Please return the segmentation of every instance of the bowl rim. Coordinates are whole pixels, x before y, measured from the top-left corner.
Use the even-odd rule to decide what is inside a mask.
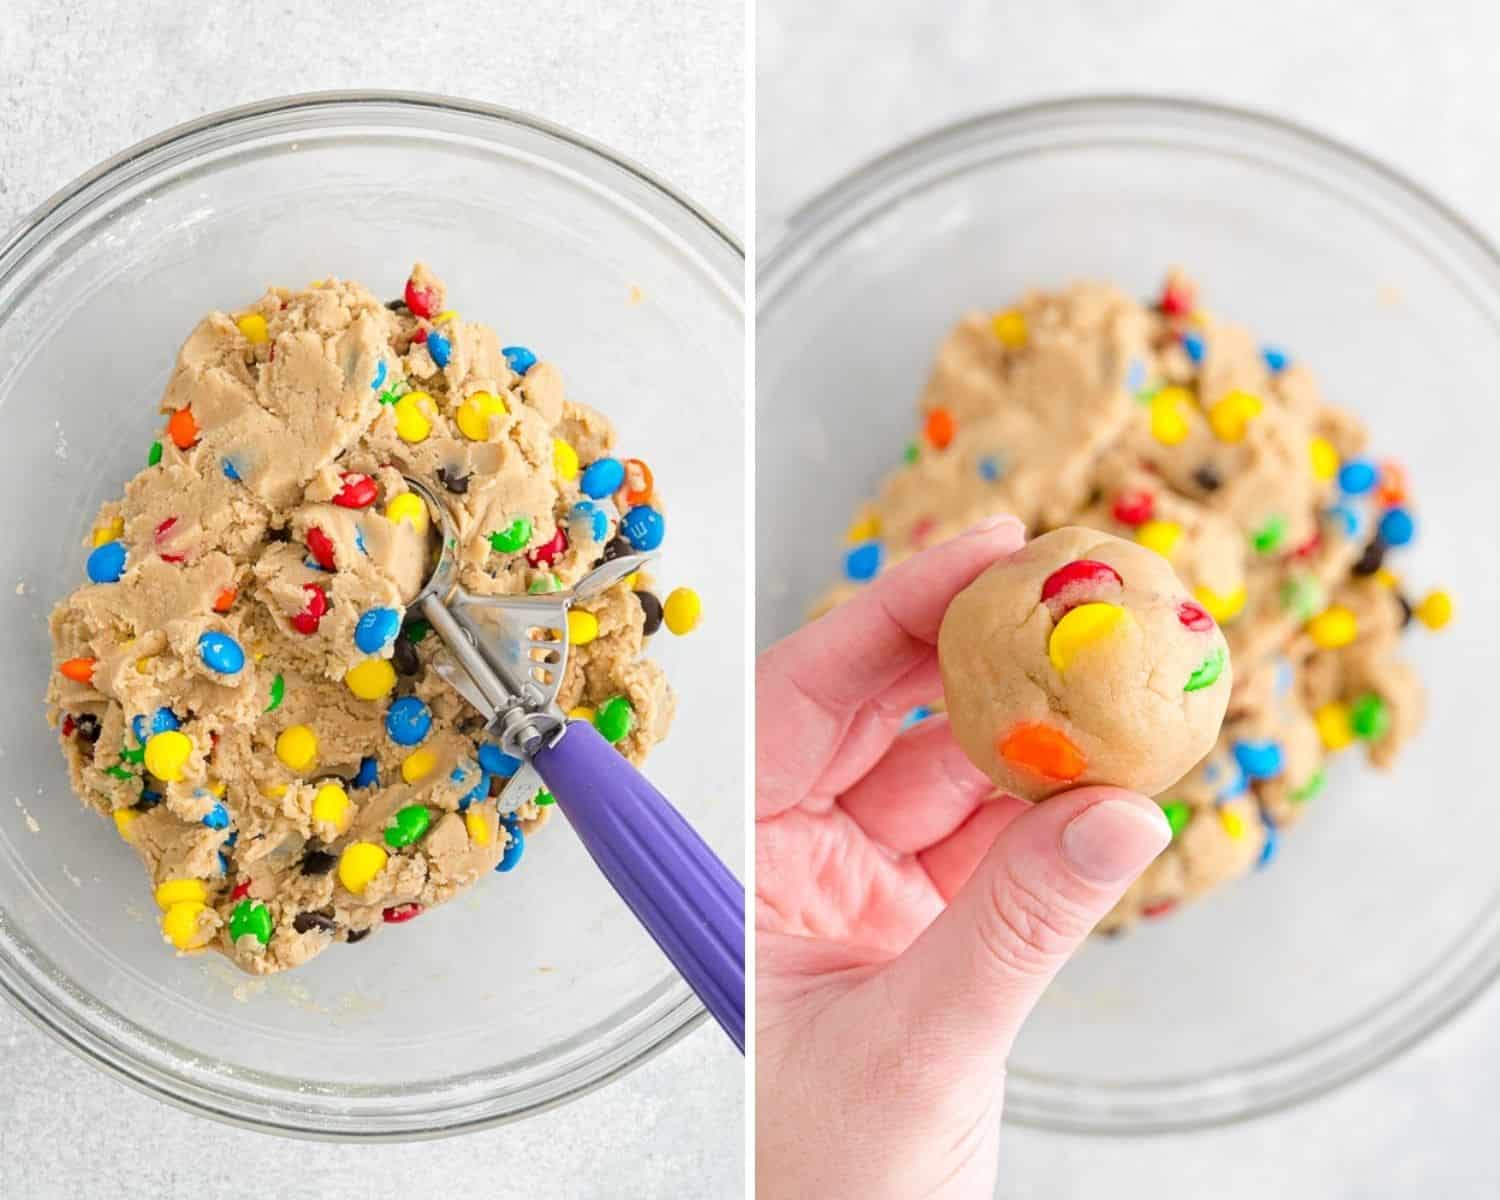
[[[636,1014],[637,1027],[624,1045],[598,1047],[590,1060],[567,1064],[563,1075],[574,1077],[560,1088],[523,1082],[521,1092],[543,1093],[496,1112],[496,1096],[442,1102],[442,1090],[429,1090],[421,1108],[392,1115],[289,1108],[284,1098],[235,1097],[146,1058],[50,994],[72,988],[44,987],[0,961],[0,992],[15,1010],[57,1043],[137,1091],[192,1114],[242,1128],[310,1140],[345,1142],[398,1142],[451,1136],[505,1124],[547,1111],[596,1090],[651,1059],[706,1021],[707,1010],[691,991],[655,1015]],[[559,147],[607,169],[623,173],[687,227],[706,234],[727,266],[704,260],[721,284],[744,298],[745,250],[740,240],[715,217],[637,161],[563,125],[513,108],[435,93],[382,89],[341,89],[295,93],[216,110],[141,139],[69,181],[23,215],[0,241],[0,294],[36,248],[71,217],[173,160],[170,152],[206,134],[256,127],[264,118],[329,117],[374,108],[443,113],[541,137],[554,152]],[[641,202],[609,182],[603,190],[639,209]]]
[[[1415,215],[1434,244],[1483,273],[1492,322],[1500,330],[1500,251],[1472,222],[1432,192],[1377,157],[1296,121],[1250,107],[1166,93],[1099,92],[1064,95],[981,112],[930,128],[859,164],[812,195],[761,236],[756,275],[756,328],[820,259],[895,206],[1000,157],[1002,149],[1025,136],[1055,138],[1052,148],[1068,144],[1062,133],[1138,121],[1160,135],[1165,122],[1187,122],[1220,135],[1234,131],[1258,138],[1259,164],[1273,158],[1284,168],[1290,151],[1298,151],[1342,180],[1372,183],[1409,218]],[[1279,1051],[1237,1065],[1227,1077],[1208,1084],[1197,1078],[1153,1078],[1144,1084],[1074,1083],[1034,1071],[1008,1070],[1006,1119],[1048,1131],[1095,1136],[1140,1136],[1219,1128],[1307,1103],[1383,1067],[1450,1024],[1500,978],[1500,913],[1479,913],[1452,944],[1468,948],[1462,963],[1419,978],[1355,1012],[1349,1028],[1295,1041]],[[1393,219],[1369,201],[1368,207],[1389,229]],[[989,158],[962,155],[986,147],[995,151]],[[1317,1052],[1323,1057],[1298,1067],[1298,1060]],[[1179,136],[1173,147],[1195,145]]]

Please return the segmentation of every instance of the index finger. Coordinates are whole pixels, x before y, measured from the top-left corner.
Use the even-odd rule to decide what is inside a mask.
[[[883,574],[853,598],[774,645],[757,663],[757,816],[771,815],[799,803],[834,764],[849,732],[863,714],[862,729],[869,730],[868,710],[903,679],[924,667],[934,668],[936,640],[942,618],[953,597],[996,561],[1017,551],[1024,543],[1023,527],[1016,518],[1007,515],[988,518],[958,537],[916,555]],[[861,736],[850,750],[867,763],[838,762],[840,775],[857,777],[884,753],[896,731],[896,721],[873,722],[887,730],[882,736]]]

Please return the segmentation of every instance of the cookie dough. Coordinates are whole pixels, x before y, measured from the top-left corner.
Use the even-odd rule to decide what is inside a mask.
[[[145,865],[167,940],[181,950],[216,949],[253,974],[278,971],[448,900],[496,869],[509,870],[550,810],[544,791],[502,816],[495,798],[518,764],[483,739],[481,718],[432,669],[438,638],[404,612],[427,572],[429,516],[402,474],[445,497],[458,527],[459,581],[475,594],[558,591],[644,538],[659,540],[663,521],[646,464],[613,458],[614,430],[600,413],[567,399],[558,368],[446,309],[443,286],[419,263],[399,300],[384,304],[358,283],[327,279],[297,292],[275,287],[245,310],[206,315],[182,346],[161,403],[166,428],[121,500],[104,504],[87,541],[87,583],[62,600],[50,617],[55,663],[47,704],[78,796],[113,821]],[[558,702],[579,717],[605,710],[619,752],[637,763],[668,730],[675,700],[660,668],[642,656],[644,638],[660,624],[661,604],[638,575],[582,605]]]
[[[1447,593],[1412,594],[1390,563],[1419,531],[1410,483],[1399,461],[1369,454],[1365,428],[1353,415],[1324,401],[1310,369],[1202,307],[1191,279],[1173,271],[1159,294],[1144,303],[1105,283],[1080,283],[1056,291],[1031,290],[1009,309],[965,316],[942,343],[920,401],[916,435],[878,495],[854,514],[844,552],[845,576],[815,611],[835,605],[896,562],[997,512],[1016,513],[1034,536],[1071,524],[1125,538],[1167,559],[1193,598],[1222,628],[1234,667],[1232,691],[1219,738],[1199,764],[1155,790],[1175,832],[1174,841],[1100,928],[1110,931],[1165,912],[1235,876],[1273,861],[1283,836],[1322,792],[1326,758],[1360,746],[1376,767],[1388,766],[1421,725],[1421,682],[1399,656],[1398,639],[1412,621],[1436,629],[1453,615]],[[981,754],[989,754],[993,729],[963,736]],[[936,697],[914,715],[942,705]]]
[[[1109,783],[1152,794],[1176,782],[1213,748],[1228,703],[1232,676],[1225,639],[1202,605],[1190,597],[1163,556],[1138,544],[1084,527],[1064,527],[1034,539],[1015,555],[991,567],[953,600],[943,620],[937,645],[952,733],[969,758],[1003,790],[1035,801],[1084,783]]]

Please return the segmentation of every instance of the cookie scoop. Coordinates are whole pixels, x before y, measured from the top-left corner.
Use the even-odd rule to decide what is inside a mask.
[[[1003,790],[1034,801],[1081,784],[1111,784],[1151,795],[1171,787],[1213,749],[1229,700],[1231,673],[1227,644],[1215,621],[1179,580],[1167,560],[1150,549],[1095,530],[1067,526],[1038,537],[1012,557],[989,568],[951,602],[940,629],[938,652],[953,734],[966,755]]]

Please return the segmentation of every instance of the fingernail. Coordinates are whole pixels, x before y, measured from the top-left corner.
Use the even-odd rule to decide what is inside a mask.
[[[1171,840],[1171,830],[1163,813],[1153,805],[1150,809],[1122,800],[1102,800],[1073,818],[1061,833],[1061,848],[1064,859],[1075,873],[1086,880],[1100,884],[1114,884],[1139,874]]]
[[[963,536],[974,536],[993,532],[1005,526],[1013,526],[1019,529],[1024,529],[1022,522],[1014,515],[1001,513],[984,518],[972,525],[965,531]]]

